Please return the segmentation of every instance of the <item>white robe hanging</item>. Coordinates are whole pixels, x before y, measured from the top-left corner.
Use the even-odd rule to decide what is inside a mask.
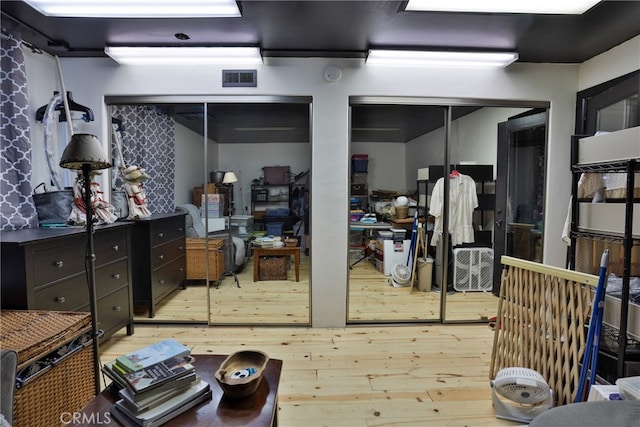
[[[464,243],[474,243],[473,212],[478,205],[478,201],[475,182],[470,176],[459,174],[458,176],[448,177],[449,181],[449,222],[448,226],[451,237],[451,243],[453,247]],[[443,231],[443,226],[444,178],[440,178],[436,183],[432,192],[429,209],[429,213],[435,217],[434,230],[431,245],[435,247]]]

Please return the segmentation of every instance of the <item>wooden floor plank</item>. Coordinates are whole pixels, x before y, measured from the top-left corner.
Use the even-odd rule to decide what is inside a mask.
[[[123,354],[172,336],[191,347],[197,363],[197,354],[226,354],[246,348],[264,350],[270,357],[284,360],[279,395],[279,423],[280,427],[317,426],[339,427],[346,426],[466,426],[477,427],[518,425],[513,423],[496,419],[492,404],[488,374],[493,332],[484,324],[435,324],[427,325],[332,328],[325,329],[302,327],[215,327],[180,325],[137,325],[133,336],[127,336],[123,329],[100,346],[102,363]]]
[[[146,307],[136,307],[136,322],[165,322],[188,321],[206,323],[209,309],[211,324],[224,325],[230,324],[251,325],[267,324],[284,325],[310,325],[310,300],[309,257],[301,256],[300,282],[295,282],[292,271],[289,271],[288,280],[263,281],[253,282],[253,267],[250,261],[237,276],[242,287],[237,288],[233,277],[225,277],[218,286],[211,285],[209,303],[207,304],[207,289],[203,281],[190,281],[185,289],[177,289],[155,307],[156,314],[153,319],[148,318]],[[348,287],[348,322],[397,321],[440,321],[440,292],[423,292],[417,289],[411,292],[406,288],[397,288],[390,285],[389,278],[378,272],[368,261],[360,263],[350,270]],[[452,321],[489,319],[497,313],[497,299],[493,294],[485,292],[457,292],[447,295],[445,320]]]

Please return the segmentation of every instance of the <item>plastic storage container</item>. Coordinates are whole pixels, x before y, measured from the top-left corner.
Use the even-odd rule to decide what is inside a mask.
[[[393,232],[392,232],[388,230],[380,230],[376,233],[378,234],[378,238],[382,240],[391,240],[393,237]]]
[[[367,184],[368,176],[369,175],[365,172],[356,172],[352,173],[351,183],[354,184]]]
[[[362,246],[363,244],[364,236],[362,231],[356,230],[351,230],[350,233],[350,238],[349,242],[350,246]]]
[[[266,209],[265,210],[265,216],[270,217],[278,217],[287,216],[291,213],[289,208],[268,208]]]
[[[352,173],[366,173],[368,168],[368,155],[364,154],[353,154],[352,157]]]
[[[407,230],[405,229],[392,228],[391,231],[393,240],[404,240]]]
[[[640,400],[640,376],[635,376],[631,377],[627,377],[619,378],[616,381],[616,385],[618,386],[620,393],[625,400]]]
[[[250,235],[253,231],[253,216],[249,215],[235,215],[231,217],[231,225],[232,231],[237,231],[238,235],[243,236]]]
[[[288,184],[290,181],[290,166],[266,166],[262,168],[264,173],[264,178],[265,184],[273,185],[277,185]]]
[[[283,233],[283,227],[284,223],[282,222],[269,222],[265,224],[267,234],[270,235],[277,236],[281,236]]]
[[[364,217],[365,213],[363,210],[351,210],[350,213],[350,221],[355,222],[359,221]]]

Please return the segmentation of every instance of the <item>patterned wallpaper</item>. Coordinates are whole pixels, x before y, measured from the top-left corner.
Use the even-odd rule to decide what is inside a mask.
[[[26,73],[20,35],[16,33],[2,38],[0,51],[1,69],[1,87],[2,99],[0,111],[0,195],[1,227],[2,231],[34,227],[38,226],[35,208],[32,199],[31,172],[32,168]]]
[[[174,200],[175,162],[175,121],[172,117],[153,107],[134,105],[116,105],[113,110],[113,117],[122,121],[122,129],[121,133],[123,158],[126,166],[136,165],[145,169],[150,179],[144,183],[147,197],[147,205],[152,213],[169,213],[175,210]],[[117,154],[112,146],[113,153],[114,159]]]
[[[28,114],[27,80],[23,53],[21,49],[21,39],[19,34],[10,34],[2,38],[0,50],[2,99],[0,113],[0,192],[1,230],[10,230],[37,227],[37,216],[31,195],[32,150],[30,136],[30,122]],[[151,178],[145,184],[149,209],[154,213],[168,213],[174,211],[175,149],[175,124],[173,118],[154,108],[143,106],[118,106],[114,115],[123,121],[123,155],[126,165],[138,165],[145,169]]]

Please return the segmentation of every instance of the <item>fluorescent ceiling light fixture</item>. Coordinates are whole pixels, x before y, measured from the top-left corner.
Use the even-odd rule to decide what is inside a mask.
[[[518,54],[511,52],[466,52],[444,51],[415,51],[393,50],[385,50],[371,49],[365,63],[375,65],[399,65],[406,66],[413,65],[432,66],[455,67],[505,67],[518,59]]]
[[[236,127],[235,126],[234,131],[245,132],[250,132],[257,131],[261,132],[266,131],[294,131],[298,129],[299,128],[293,127],[280,127],[274,126],[272,127]]]
[[[401,129],[397,127],[355,127],[351,129],[353,130],[351,131],[367,131],[386,132],[393,132],[400,131]]]
[[[120,18],[172,18],[195,17],[240,17],[241,14],[235,0],[185,0],[181,1],[171,0],[25,0],[30,6],[46,16]]]
[[[190,65],[197,64],[224,64],[235,65],[258,64],[263,61],[258,47],[125,47],[110,46],[105,48],[105,53],[119,63],[131,65],[160,64]]]
[[[541,14],[582,14],[600,1],[598,0],[537,0],[533,1],[513,0],[409,0],[404,11],[424,11],[457,12],[496,13],[518,13]]]

